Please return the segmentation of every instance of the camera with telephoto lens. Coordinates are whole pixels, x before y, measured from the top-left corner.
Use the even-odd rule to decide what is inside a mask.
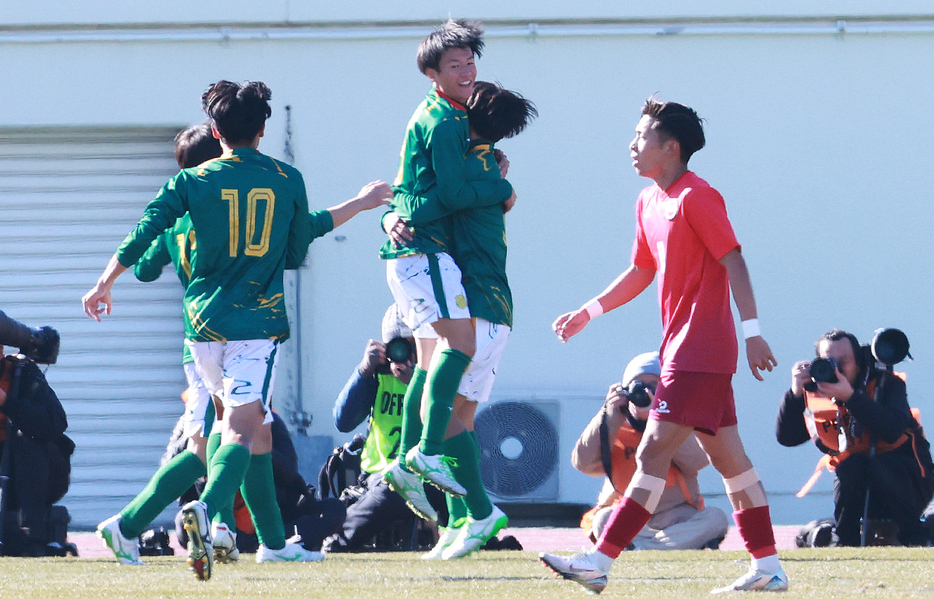
[[[55,364],[58,356],[60,344],[60,337],[58,332],[54,328],[47,326],[32,329],[30,338],[24,346],[19,349],[21,353],[35,362],[41,364]]]
[[[648,392],[650,389],[654,394],[654,388],[650,385],[638,380],[631,381],[626,390],[630,402],[640,408],[645,408],[651,406],[652,400]]]
[[[839,367],[838,363],[832,358],[815,358],[811,363],[809,373],[812,381],[804,385],[805,390],[815,392],[818,390],[817,383],[822,382],[838,382],[837,371]]]
[[[414,349],[411,342],[407,338],[401,337],[396,337],[385,343],[385,355],[388,361],[378,367],[377,371],[383,374],[388,374],[391,372],[389,363],[394,362],[398,364],[405,364],[414,358]]]

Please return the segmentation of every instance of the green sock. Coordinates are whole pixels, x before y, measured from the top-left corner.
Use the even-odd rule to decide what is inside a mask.
[[[480,459],[479,447],[472,433],[467,430],[445,441],[444,445],[445,455],[455,458],[457,464],[451,469],[455,478],[468,492],[463,498],[468,514],[475,520],[487,518],[492,512],[492,505],[484,487],[479,467]]]
[[[285,533],[281,513],[276,500],[275,486],[273,476],[272,453],[251,456],[249,467],[240,490],[246,504],[252,516],[259,542],[270,549],[277,550],[285,547]]]
[[[445,494],[445,498],[449,514],[447,523],[447,527],[457,526],[458,522],[460,521],[468,515],[466,505],[463,497],[455,497],[449,494]]]
[[[205,474],[206,468],[197,455],[185,449],[160,467],[150,480],[145,489],[132,500],[120,513],[120,527],[122,535],[133,540],[173,501],[183,493],[199,478]]]
[[[406,390],[403,402],[402,424],[401,437],[398,455],[400,460],[400,464],[404,469],[408,470],[405,466],[405,456],[410,449],[418,445],[422,432],[422,424],[420,412],[423,391],[427,375],[426,371],[416,366]]]
[[[242,482],[250,462],[250,452],[245,446],[229,443],[220,447],[212,456],[207,485],[200,499],[207,504],[209,520],[214,520],[214,516],[228,511],[232,514],[235,494]]]
[[[233,509],[233,501],[229,505],[225,504],[217,507],[217,511],[213,519],[216,521],[225,523],[230,531],[236,531],[236,522]],[[212,464],[212,459],[222,444],[222,436],[220,431],[210,433],[206,446],[206,455],[208,464]],[[208,472],[210,477],[210,466]]]
[[[438,455],[444,452],[444,438],[451,415],[451,411],[460,381],[471,360],[466,354],[454,349],[446,349],[435,353],[427,379],[428,409],[421,438],[420,449],[427,455]]]

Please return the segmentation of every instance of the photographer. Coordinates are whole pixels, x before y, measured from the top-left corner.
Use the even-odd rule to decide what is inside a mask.
[[[401,496],[391,490],[381,474],[397,456],[401,432],[403,399],[412,374],[415,360],[414,338],[411,331],[402,320],[397,307],[393,303],[385,313],[382,324],[382,342],[372,339],[368,341],[362,361],[354,371],[335,403],[333,413],[337,429],[344,433],[351,431],[368,419],[369,425],[366,440],[361,453],[361,468],[363,472],[358,483],[362,488],[362,494],[348,505],[346,518],[342,532],[328,539],[323,550],[337,552],[361,551],[379,534],[400,522],[410,525],[415,517]],[[445,501],[432,487],[428,492],[435,496],[434,503],[440,507]],[[436,513],[435,507],[427,503],[419,507],[421,512]],[[345,494],[341,495],[348,503],[353,494]]]
[[[596,506],[585,515],[581,525],[593,540],[599,538],[603,528],[613,509],[620,501],[636,470],[636,450],[642,438],[660,374],[659,352],[649,352],[636,357],[626,367],[622,381],[611,386],[604,405],[583,432],[572,453],[571,461],[575,468],[588,475],[607,477]],[[649,522],[633,539],[629,549],[688,549],[717,548],[727,532],[729,524],[726,514],[718,508],[705,508],[697,479],[698,471],[709,464],[708,459],[692,434],[675,454],[658,507]],[[611,438],[613,442],[609,452],[604,448]]]
[[[827,455],[827,467],[836,474],[834,489],[836,533],[842,546],[861,546],[861,521],[867,513],[870,521],[888,520],[897,525],[896,541],[903,545],[925,545],[927,540],[919,518],[934,493],[929,445],[909,408],[905,382],[886,368],[879,368],[853,334],[834,328],[816,342],[817,360],[798,362],[793,366],[791,388],[785,393],[777,419],[776,433],[779,444],[796,447],[810,439]]]
[[[74,450],[74,444],[64,433],[67,427],[66,414],[58,398],[47,382],[37,363],[52,364],[58,358],[59,334],[48,326],[32,330],[0,312],[0,344],[18,348],[21,354],[4,356],[0,362],[0,452],[3,456],[0,465],[0,476],[9,477],[0,484],[3,517],[2,554],[14,556],[40,556],[61,554],[64,539],[62,523],[52,521],[51,507],[68,491],[70,472],[70,457]]]

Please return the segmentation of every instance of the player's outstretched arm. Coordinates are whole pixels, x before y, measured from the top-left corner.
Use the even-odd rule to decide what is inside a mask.
[[[83,296],[82,301],[85,313],[91,318],[101,322],[101,312],[110,315],[112,307],[112,300],[111,291],[114,281],[128,269],[120,264],[115,254],[110,260],[104,271],[93,288]]]
[[[758,332],[757,312],[755,300],[747,267],[738,247],[734,249],[720,259],[720,263],[726,268],[734,300],[740,313],[741,320],[746,328],[746,323],[756,323],[749,332],[744,331],[748,364],[754,377],[761,381],[764,380],[760,372],[766,370],[771,371],[778,364],[767,343]]]
[[[391,188],[387,183],[380,181],[374,181],[364,186],[356,197],[328,209],[333,219],[333,228],[339,227],[360,212],[388,204],[392,194]]]
[[[653,281],[655,274],[655,270],[647,269],[632,265],[615,280],[599,295],[577,310],[559,316],[552,325],[553,330],[561,341],[566,343],[570,338],[584,329],[591,319],[601,314],[612,310],[628,302],[640,294]]]

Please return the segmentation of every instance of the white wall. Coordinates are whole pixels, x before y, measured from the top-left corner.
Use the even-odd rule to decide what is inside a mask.
[[[488,48],[479,64],[481,78],[496,80],[534,100],[542,116],[521,137],[501,143],[513,163],[510,175],[520,201],[508,218],[511,278],[516,304],[516,325],[494,392],[497,396],[602,395],[632,355],[657,346],[660,331],[654,286],[631,304],[599,320],[565,347],[555,340],[548,326],[556,316],[595,295],[628,264],[635,196],[644,184],[630,169],[627,149],[642,101],[652,93],[694,106],[707,121],[708,145],[690,165],[723,193],[753,278],[763,331],[781,365],[760,384],[741,363],[735,382],[741,429],[759,473],[776,496],[795,492],[808,477],[819,456],[814,448],[780,449],[773,439],[774,416],[794,361],[810,357],[812,341],[832,326],[847,327],[867,342],[876,326],[898,326],[908,333],[917,362],[906,364],[912,403],[930,420],[934,376],[928,366],[934,353],[926,309],[931,286],[925,270],[931,262],[929,193],[922,181],[930,161],[932,79],[926,73],[934,42],[922,2],[903,2],[888,11],[918,17],[869,32],[857,17],[878,18],[876,3],[838,3],[821,10],[831,25],[833,8],[863,28],[854,33],[777,33],[784,24],[760,19],[709,35],[687,20],[688,34],[661,36],[595,26],[576,36],[559,23],[534,38],[488,19]],[[8,37],[14,29],[0,27],[0,78],[6,88],[0,126],[115,124],[184,125],[201,120],[199,94],[216,79],[262,79],[272,87],[274,111],[261,150],[281,157],[285,136],[284,105],[292,105],[296,166],[305,173],[313,208],[350,198],[367,181],[394,177],[403,127],[429,86],[414,66],[414,50],[427,29],[417,26],[384,38],[217,41],[206,33],[201,41],[106,41],[107,33],[93,32],[102,41],[57,43]],[[390,300],[376,252],[382,238],[376,213],[362,216],[315,243],[300,282],[304,405],[315,418],[310,434],[330,434],[330,405],[370,337],[379,336],[379,318]],[[217,2],[177,11],[180,2],[147,9],[114,4],[105,12],[83,4],[5,8],[1,12],[4,23],[135,23],[151,21],[206,22],[220,9]],[[395,6],[347,2],[327,6],[290,3],[260,9],[246,2],[223,11],[229,22],[408,19],[431,22],[449,13],[426,3]],[[649,14],[634,3],[575,3],[575,17],[700,17],[694,3],[668,2]],[[720,2],[708,13],[719,16],[815,15],[810,3],[771,4],[748,10],[736,2]],[[471,14],[517,20],[564,16],[537,5],[481,2]],[[776,521],[801,522],[800,504],[776,498]],[[827,497],[815,509],[814,517],[831,513]],[[825,476],[816,491],[828,493],[831,476]],[[707,488],[720,492],[719,483],[710,475]],[[903,24],[912,32],[892,32]]]

